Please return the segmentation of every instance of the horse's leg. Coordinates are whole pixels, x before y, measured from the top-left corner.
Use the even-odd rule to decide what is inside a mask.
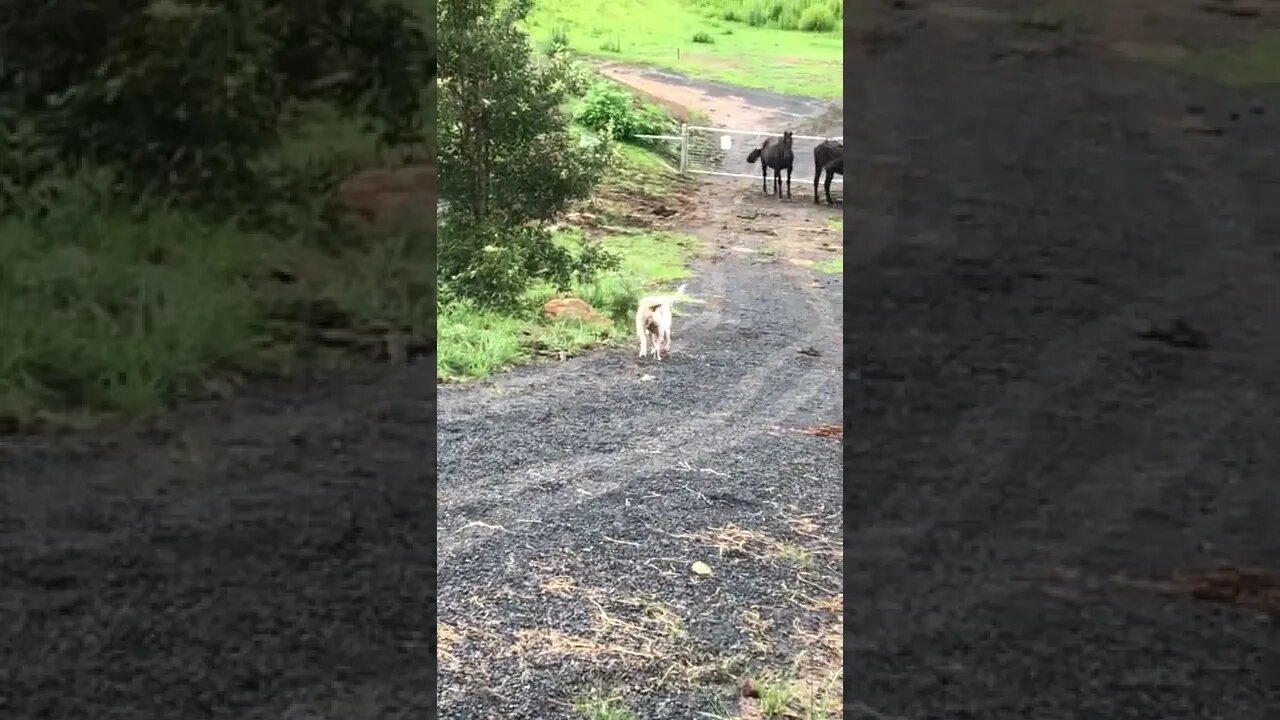
[[[768,193],[768,165],[761,158],[762,182],[762,192]]]
[[[813,184],[813,200],[814,204],[819,204],[819,195],[818,191],[819,183],[823,171],[820,166],[816,169]]]
[[[834,175],[834,171],[828,171],[825,180],[824,189],[828,205],[832,205],[833,201],[831,197],[830,188]]]
[[[787,199],[791,199],[791,185],[792,167],[788,165],[787,170],[786,188],[787,192]]]

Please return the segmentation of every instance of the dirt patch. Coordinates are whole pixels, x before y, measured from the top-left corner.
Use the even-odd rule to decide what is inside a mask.
[[[334,194],[334,201],[341,212],[358,222],[376,224],[391,222],[414,222],[421,226],[434,226],[436,221],[437,178],[435,165],[412,165],[393,169],[369,169],[358,172],[340,183]]]
[[[595,65],[599,72],[635,90],[645,97],[670,109],[684,119],[692,112],[711,118],[713,125],[730,128],[771,130],[789,127],[797,121],[821,115],[839,102],[792,97],[766,91],[734,87],[721,83],[690,78],[655,68],[634,66],[620,63],[599,62]],[[822,134],[832,136],[842,134],[838,124]]]
[[[777,112],[770,108],[749,104],[740,96],[723,96],[706,88],[693,85],[675,85],[663,80],[651,77],[648,70],[613,64],[599,66],[601,73],[635,91],[638,95],[667,109],[683,121],[693,123],[698,116],[714,118],[716,122],[727,127],[767,128],[776,120]]]

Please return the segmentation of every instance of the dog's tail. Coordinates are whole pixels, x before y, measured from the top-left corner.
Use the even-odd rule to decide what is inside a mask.
[[[646,306],[651,311],[656,311],[660,308],[665,307],[672,307],[677,299],[684,296],[687,283],[682,283],[673,294],[653,297],[649,301]]]
[[[761,148],[754,148],[749,154],[746,159],[749,164],[753,164],[761,155]]]

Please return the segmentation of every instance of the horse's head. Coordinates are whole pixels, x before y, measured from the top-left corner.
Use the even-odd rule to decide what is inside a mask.
[[[788,148],[792,147],[793,141],[793,135],[792,131],[784,131],[782,142],[783,145]]]

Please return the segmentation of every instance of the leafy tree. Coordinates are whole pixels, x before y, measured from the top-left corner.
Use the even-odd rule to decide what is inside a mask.
[[[323,99],[376,127],[389,142],[402,142],[422,133],[422,89],[435,80],[435,44],[421,21],[401,3],[360,0],[228,0],[218,3],[166,0],[5,0],[0,22],[0,135],[20,138],[32,157],[0,156],[0,175],[16,165],[30,175],[36,158],[70,167],[85,162],[115,168],[133,189],[204,202],[212,199],[257,200],[265,171],[255,163],[277,141],[299,102]]]
[[[438,269],[443,293],[467,296],[491,305],[512,305],[529,283],[544,279],[564,288],[573,278],[585,279],[600,267],[608,267],[613,259],[588,247],[575,254],[553,243],[545,224],[577,199],[588,197],[610,161],[614,149],[609,138],[587,138],[573,131],[562,107],[584,88],[585,77],[573,69],[565,54],[536,55],[521,25],[531,8],[531,0],[440,0],[438,15],[442,72],[438,92],[439,193],[449,209],[441,233]]]

